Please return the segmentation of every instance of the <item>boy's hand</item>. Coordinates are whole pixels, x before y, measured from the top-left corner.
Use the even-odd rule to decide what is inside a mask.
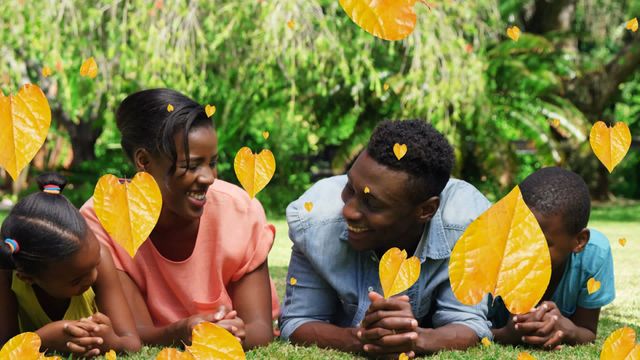
[[[418,337],[418,322],[413,315],[409,299],[406,295],[385,299],[379,294],[375,292],[370,292],[369,296],[371,303],[362,322],[362,328],[358,331],[357,336],[364,345],[363,349],[369,356],[398,358],[401,353],[406,353],[412,357],[415,355],[415,348]]]
[[[554,349],[559,349],[566,335],[570,329],[567,322],[571,323],[571,321],[562,315],[554,302],[549,301],[545,301],[533,311],[524,315],[519,315],[515,317],[516,322],[515,328],[528,335],[522,336],[522,341],[528,344],[542,347],[549,350]]]

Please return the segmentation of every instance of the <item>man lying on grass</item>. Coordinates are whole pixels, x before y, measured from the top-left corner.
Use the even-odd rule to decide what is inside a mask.
[[[525,343],[549,349],[558,349],[563,344],[575,345],[593,342],[596,337],[600,308],[612,302],[615,297],[613,261],[608,239],[601,233],[595,230],[586,228],[590,213],[590,199],[587,186],[582,178],[573,172],[555,167],[541,169],[530,175],[520,184],[523,199],[535,216],[546,238],[551,256],[552,270],[550,282],[540,304],[532,312],[522,315],[514,316],[509,313],[499,297],[494,301],[489,298],[490,306],[489,317],[494,327],[495,342],[511,344]],[[587,283],[592,277],[601,283],[600,289],[590,294],[587,288]]]
[[[372,356],[398,357],[401,352],[413,356],[445,349],[462,349],[475,345],[482,337],[492,337],[487,319],[487,301],[471,307],[458,303],[451,290],[448,272],[448,262],[451,250],[468,225],[491,205],[486,198],[470,184],[450,178],[454,160],[453,150],[444,137],[423,120],[382,122],[377,126],[366,149],[357,159],[347,174],[320,181],[287,207],[287,219],[293,247],[288,272],[286,293],[282,308],[281,327],[282,337],[296,344],[310,344],[352,352],[364,352]],[[398,247],[419,258],[421,265],[419,280],[403,295],[385,299],[380,295],[381,289],[378,271],[380,257],[391,247]],[[407,145],[407,153],[398,160],[392,149],[396,143]],[[305,203],[312,203],[311,212],[305,208]]]

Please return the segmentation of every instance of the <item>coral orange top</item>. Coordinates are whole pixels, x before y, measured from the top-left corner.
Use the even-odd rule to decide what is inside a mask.
[[[89,199],[80,210],[98,239],[110,249],[117,268],[127,273],[140,289],[156,326],[164,326],[195,314],[215,312],[221,304],[232,310],[233,305],[227,289],[229,285],[254,270],[265,261],[274,241],[275,227],[267,222],[264,211],[258,200],[249,198],[248,194],[239,187],[217,179],[208,189],[204,210],[200,223],[194,251],[188,259],[178,262],[169,260],[162,256],[149,239],[142,244],[133,258],[109,236],[98,220],[93,207],[93,198]],[[272,316],[275,320],[279,314],[279,304],[273,281],[271,281]]]

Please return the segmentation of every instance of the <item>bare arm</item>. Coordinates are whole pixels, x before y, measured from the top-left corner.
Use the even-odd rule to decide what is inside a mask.
[[[470,328],[461,324],[449,324],[444,326],[433,329],[429,328],[418,328],[418,338],[416,344],[416,353],[421,354],[432,353],[447,349],[459,350],[463,350],[476,345],[479,340],[475,332]]]
[[[336,326],[332,324],[320,321],[316,321],[306,323],[297,328],[292,334],[289,339],[292,343],[302,345],[309,345],[314,344],[319,347],[335,349],[346,352],[361,352],[364,347],[356,335],[358,328],[344,328]]]
[[[230,285],[229,290],[234,309],[237,311],[238,317],[244,321],[246,332],[244,347],[248,349],[267,344],[273,340],[273,331],[271,315],[272,304],[271,303],[271,291],[269,273],[267,260],[257,268],[244,276],[236,282]]]
[[[8,270],[0,270],[0,318],[3,321],[0,321],[0,343],[3,344],[11,338],[19,333],[17,312],[18,314],[18,308],[16,299],[11,289],[12,275],[12,271]]]

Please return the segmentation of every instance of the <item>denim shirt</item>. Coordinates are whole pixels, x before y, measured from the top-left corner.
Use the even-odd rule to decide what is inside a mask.
[[[359,252],[352,249],[347,241],[348,235],[347,226],[342,214],[343,202],[340,195],[347,181],[346,174],[321,180],[288,206],[286,212],[293,247],[288,271],[286,291],[280,320],[281,336],[287,340],[299,326],[311,321],[325,321],[341,327],[357,327],[363,318],[370,304],[368,291],[382,292],[378,273],[379,261],[374,251]],[[420,276],[416,283],[404,293],[409,296],[413,313],[421,327],[437,328],[449,324],[462,324],[472,329],[479,338],[492,337],[487,318],[487,298],[474,306],[463,305],[455,298],[450,286],[448,268],[450,254],[456,242],[470,223],[490,206],[489,201],[473,186],[461,180],[450,179],[440,196],[440,206],[431,221],[427,223],[414,255],[418,257],[421,263]],[[313,202],[312,211],[307,211],[304,206],[305,202]],[[292,277],[297,280],[291,285]]]

